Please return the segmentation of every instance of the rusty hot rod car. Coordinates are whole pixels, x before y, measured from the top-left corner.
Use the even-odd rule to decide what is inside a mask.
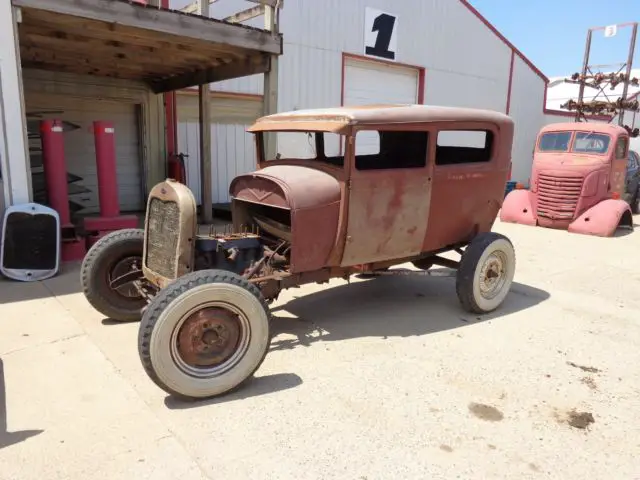
[[[514,246],[505,236],[490,231],[501,206],[511,162],[513,123],[509,117],[492,111],[412,105],[389,105],[287,112],[263,117],[248,129],[255,135],[258,170],[235,177],[230,186],[233,229],[220,233],[196,224],[196,201],[189,187],[169,179],[155,186],[149,194],[144,230],[125,230],[108,235],[93,246],[82,266],[82,280],[86,297],[97,310],[117,320],[140,320],[139,355],[149,377],[166,392],[193,398],[217,396],[236,388],[259,368],[270,344],[270,317],[268,306],[282,289],[358,274],[386,275],[399,272],[423,274],[435,264],[456,269],[456,293],[464,309],[483,314],[499,307],[510,289],[515,269]],[[265,136],[278,131],[278,155],[265,159]],[[411,269],[388,269],[403,263],[414,263]],[[441,256],[446,252],[458,252],[460,260]]]

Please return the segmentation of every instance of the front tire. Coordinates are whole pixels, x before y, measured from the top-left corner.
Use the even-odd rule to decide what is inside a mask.
[[[482,314],[491,312],[501,305],[509,291],[514,277],[516,260],[513,245],[507,237],[494,232],[486,232],[475,237],[466,249],[461,260],[456,279],[456,291],[460,302],[464,309],[471,313]]]
[[[146,301],[131,284],[114,289],[110,285],[111,281],[134,268],[138,269],[141,275],[144,235],[144,231],[140,229],[123,229],[108,234],[103,237],[91,247],[83,261],[81,269],[81,283],[85,297],[96,310],[110,319],[124,322],[140,320],[142,308],[146,305]]]
[[[254,374],[263,362],[270,344],[270,314],[266,303],[259,289],[240,276],[230,272],[218,270],[204,270],[185,275],[162,290],[154,298],[143,314],[138,335],[138,350],[141,361],[147,374],[156,385],[170,394],[189,399],[213,397],[228,393],[239,387]]]

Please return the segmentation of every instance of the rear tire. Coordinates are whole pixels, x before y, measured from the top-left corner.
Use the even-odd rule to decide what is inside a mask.
[[[514,277],[516,261],[515,252],[511,241],[503,235],[493,232],[481,233],[474,238],[464,252],[461,260],[456,279],[456,291],[462,307],[469,312],[479,314],[491,312],[500,306],[509,292]]]
[[[107,234],[91,247],[83,261],[81,269],[81,283],[85,297],[96,310],[110,319],[124,322],[140,320],[142,308],[146,307],[146,300],[136,292],[133,286],[124,286],[117,290],[112,289],[109,285],[110,281],[126,272],[131,264],[136,264],[141,271],[142,265],[144,231],[140,229],[124,229]]]
[[[141,321],[138,338],[138,352],[145,371],[156,385],[170,394],[189,399],[213,397],[228,393],[239,387],[254,374],[263,362],[270,344],[270,314],[266,303],[259,289],[243,278],[231,272],[218,270],[204,270],[187,274],[170,284],[156,295],[144,313]]]
[[[630,204],[630,207],[633,215],[640,213],[640,186],[636,191],[636,192]]]

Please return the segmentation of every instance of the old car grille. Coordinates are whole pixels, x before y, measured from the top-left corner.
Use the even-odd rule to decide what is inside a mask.
[[[538,175],[537,192],[538,201],[537,206],[537,215],[545,217],[560,220],[568,220],[573,219],[579,198],[581,194],[583,182],[583,177],[561,177],[545,174]]]
[[[177,244],[179,235],[180,215],[177,203],[170,201],[163,201],[157,198],[152,198],[150,202],[147,221],[146,220],[147,232],[146,232],[147,244],[146,257],[145,262],[147,267],[156,273],[166,278],[175,278],[177,269],[178,258],[177,257]]]

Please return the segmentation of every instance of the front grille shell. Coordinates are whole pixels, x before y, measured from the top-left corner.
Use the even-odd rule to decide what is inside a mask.
[[[195,253],[194,248],[197,229],[196,202],[190,189],[181,183],[169,180],[158,184],[151,190],[147,204],[143,259],[143,272],[148,281],[162,289],[172,281],[193,270],[194,258]]]

